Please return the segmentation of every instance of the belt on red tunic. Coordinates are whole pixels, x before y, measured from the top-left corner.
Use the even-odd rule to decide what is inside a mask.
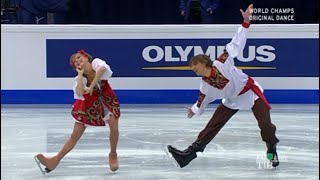
[[[248,91],[250,88],[260,99],[261,97],[261,99],[270,110],[271,108],[271,107],[265,97],[263,93],[258,86],[254,84],[254,80],[249,75],[248,80],[242,91],[238,94],[241,95]]]

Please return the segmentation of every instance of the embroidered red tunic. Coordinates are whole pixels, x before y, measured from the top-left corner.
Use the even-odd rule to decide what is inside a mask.
[[[77,95],[75,89],[77,85],[77,76],[76,81],[74,88],[74,97],[76,100],[73,105],[71,113],[73,117],[76,121],[87,125],[98,126],[105,126],[108,118],[109,114],[111,114],[116,117],[120,117],[120,105],[117,97],[115,93],[112,89],[107,80],[113,74],[110,68],[105,62],[97,58],[92,61],[92,68],[96,71],[102,66],[106,67],[107,71],[103,74],[97,85],[94,89],[91,95],[87,93],[82,96]],[[84,87],[88,87],[89,85],[84,77]]]

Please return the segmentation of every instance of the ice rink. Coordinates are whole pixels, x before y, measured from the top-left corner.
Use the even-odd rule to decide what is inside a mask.
[[[74,122],[70,115],[71,105],[1,105],[1,180],[36,180],[40,179],[53,180],[190,180],[250,180],[274,180],[278,179],[285,180],[315,180],[319,178],[319,105],[272,105],[271,115],[272,121],[277,127],[277,135],[280,141],[278,145],[278,153],[281,164],[275,169],[270,169],[265,154],[266,150],[265,143],[261,140],[260,133],[257,123],[251,111],[240,111],[229,121],[212,142],[208,145],[203,154],[199,153],[197,158],[186,167],[181,169],[174,166],[163,150],[166,145],[171,144],[178,148],[184,149],[194,141],[199,133],[209,120],[216,106],[212,105],[207,108],[205,114],[191,119],[186,118],[186,105],[151,105],[121,105],[120,136],[118,148],[118,155],[120,167],[116,173],[110,172],[107,159],[109,151],[109,127],[88,127],[76,146],[61,162],[55,170],[43,176],[33,158],[38,152],[49,156],[55,154],[63,145],[70,135]]]

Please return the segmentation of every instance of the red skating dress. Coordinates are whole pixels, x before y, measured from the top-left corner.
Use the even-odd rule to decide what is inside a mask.
[[[107,79],[111,77],[112,72],[109,66],[101,59],[95,58],[92,62],[92,68],[96,71],[102,66],[107,68],[106,72],[104,73],[99,81],[98,85],[94,89],[92,95],[87,93],[82,96],[77,95],[75,90],[78,81],[76,76],[75,80],[74,93],[74,97],[76,100],[73,105],[71,113],[74,119],[78,122],[86,125],[97,126],[105,126],[108,119],[111,114],[116,117],[120,117],[120,105],[117,97],[115,93],[109,84]],[[86,78],[83,78],[84,87],[88,87],[87,80]]]

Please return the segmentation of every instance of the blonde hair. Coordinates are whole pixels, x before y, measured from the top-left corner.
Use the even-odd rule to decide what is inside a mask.
[[[202,54],[198,54],[200,55],[197,55],[191,58],[189,64],[190,66],[194,65],[198,63],[201,63],[206,65],[206,67],[212,67],[213,63],[213,62],[208,55]]]
[[[75,57],[78,53],[83,55],[87,57],[88,58],[88,62],[91,63],[92,63],[93,59],[92,56],[83,50],[79,50],[79,51],[75,53],[70,56],[70,65],[75,69],[74,63],[74,59]]]

